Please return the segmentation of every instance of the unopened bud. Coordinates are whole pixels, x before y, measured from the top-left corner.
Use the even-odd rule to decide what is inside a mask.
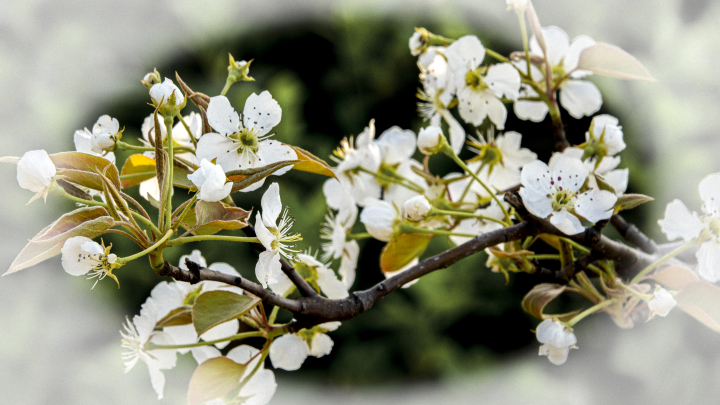
[[[425,218],[432,208],[432,207],[426,197],[422,195],[418,195],[406,201],[404,205],[404,209],[407,216],[411,221],[419,221]]]
[[[420,130],[418,136],[417,145],[419,150],[424,154],[429,155],[439,152],[439,149],[442,141],[445,137],[440,127],[436,126],[429,126]]]
[[[154,71],[146,74],[141,81],[141,82],[145,87],[149,89],[153,87],[152,86],[156,84],[161,83],[161,77],[157,69],[154,69]]]
[[[254,81],[255,79],[249,76],[249,67],[253,60],[247,62],[243,60],[243,61],[236,62],[233,56],[229,53],[228,79],[228,81],[233,83],[237,81]]]

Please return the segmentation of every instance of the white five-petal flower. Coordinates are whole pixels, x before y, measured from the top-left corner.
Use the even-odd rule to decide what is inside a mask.
[[[577,215],[581,216],[594,223],[610,217],[613,213],[612,209],[618,197],[608,191],[592,189],[581,194],[579,193],[589,173],[586,167],[580,160],[561,154],[555,154],[550,160],[549,166],[538,160],[524,166],[521,173],[521,182],[522,186],[519,192],[525,206],[530,213],[541,218],[548,218],[552,224],[566,234],[573,235],[584,231],[584,229]]]
[[[108,276],[118,282],[117,278],[112,274],[113,266],[117,259],[116,255],[109,252],[109,248],[105,248],[99,244],[84,236],[76,236],[66,240],[61,250],[61,263],[66,272],[74,276],[78,276],[90,274],[89,278],[98,278],[92,288],[94,288],[97,282]]]
[[[259,95],[254,93],[249,96],[245,104],[242,122],[239,116],[225,96],[211,97],[207,110],[208,122],[218,133],[209,133],[202,136],[198,143],[197,158],[210,160],[217,159],[217,163],[226,172],[239,169],[247,169],[264,166],[273,163],[286,160],[297,160],[297,153],[290,147],[268,138],[274,135],[269,132],[280,122],[282,111],[278,103],[272,97],[268,91],[264,91]],[[264,179],[242,190],[245,192],[252,191],[263,185]],[[272,174],[281,175],[290,170],[291,166],[280,169]]]
[[[278,183],[272,183],[265,192],[261,200],[262,211],[257,211],[255,230],[258,238],[266,250],[261,253],[255,269],[256,277],[265,288],[279,283],[282,273],[280,260],[281,256],[289,260],[293,260],[292,254],[299,251],[294,249],[296,245],[292,243],[302,239],[298,233],[290,233],[290,229],[295,221],[293,217],[289,215],[287,206],[283,212]]]
[[[542,344],[539,350],[539,355],[544,356],[548,356],[550,362],[556,365],[561,365],[566,361],[570,348],[577,343],[576,336],[570,331],[559,321],[550,319],[546,319],[539,324],[536,330],[536,338]]]
[[[681,238],[687,241],[700,237],[705,238],[696,253],[699,267],[698,272],[701,277],[709,282],[714,283],[720,280],[720,173],[715,173],[707,176],[702,180],[699,186],[700,195],[703,202],[702,210],[705,215],[698,217],[697,213],[689,211],[682,201],[676,199],[667,205],[664,219],[657,221],[670,241]]]
[[[293,371],[300,368],[308,356],[322,357],[330,353],[334,344],[332,340],[326,333],[335,330],[340,326],[340,322],[328,322],[316,326],[309,330],[305,329],[296,334],[286,334],[274,340],[269,350],[269,356],[272,363],[273,367]]]
[[[118,120],[107,115],[102,115],[93,126],[92,132],[86,128],[82,130],[75,131],[74,136],[74,143],[77,151],[103,157],[112,162],[116,161],[113,152],[106,152],[107,149],[113,148],[118,139],[118,134],[120,131]]]

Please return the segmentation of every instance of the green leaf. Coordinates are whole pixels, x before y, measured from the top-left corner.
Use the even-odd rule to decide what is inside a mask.
[[[645,195],[639,194],[625,194],[620,196],[615,204],[614,209],[614,213],[634,208],[644,203],[655,200],[653,198]]]
[[[315,156],[311,153],[301,148],[295,146],[288,145],[295,151],[300,162],[295,164],[293,167],[294,170],[309,172],[323,175],[329,177],[337,178],[328,164],[323,160]]]
[[[644,66],[634,57],[617,46],[605,43],[599,42],[582,51],[579,58],[578,69],[591,71],[597,74],[623,79],[636,80],[657,81]]]
[[[121,181],[122,188],[128,188],[139,184],[144,181],[157,176],[155,164],[155,160],[142,154],[134,154],[127,158],[121,170],[121,176],[130,178],[126,178]]]
[[[677,304],[678,307],[714,331],[720,332],[720,288],[705,281],[697,281],[686,285],[676,296]]]
[[[614,194],[616,194],[614,187],[613,187],[607,182],[603,176],[596,173],[591,174],[595,177],[596,181],[600,189],[603,190],[608,191]]]
[[[380,259],[380,265],[383,272],[392,272],[402,269],[414,259],[420,256],[425,250],[433,235],[416,233],[406,233],[395,237],[384,247]]]
[[[188,400],[189,405],[198,405],[217,398],[221,398],[234,389],[241,383],[240,380],[245,372],[247,366],[236,363],[226,357],[218,357],[209,359],[199,365],[193,374],[189,383]]]
[[[192,323],[192,306],[183,306],[173,310],[166,316],[160,320],[156,324],[155,329],[161,329],[165,327],[186,325]]]
[[[11,274],[39,263],[60,253],[64,242],[71,237],[84,236],[92,239],[102,234],[114,224],[114,220],[110,217],[105,209],[101,207],[84,207],[71,212],[64,215],[38,233],[23,249],[13,262],[8,270],[4,275]]]
[[[196,299],[192,309],[192,314],[193,324],[198,335],[201,335],[211,328],[220,324],[240,317],[249,311],[260,302],[260,298],[241,295],[227,291],[222,291],[216,290],[202,293]]]
[[[118,171],[114,164],[104,158],[80,152],[63,152],[48,156],[58,170],[58,174],[63,175],[66,180],[73,183],[96,190],[102,191],[102,181],[97,173],[105,173],[108,179],[119,189],[120,183]]]

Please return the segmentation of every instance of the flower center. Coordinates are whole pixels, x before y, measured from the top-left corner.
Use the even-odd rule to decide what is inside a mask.
[[[577,192],[571,192],[567,189],[563,189],[562,186],[557,186],[557,190],[552,197],[552,206],[554,211],[558,211],[564,208],[571,212],[574,207],[575,199]],[[551,184],[555,187],[554,180]]]
[[[560,63],[552,68],[552,77],[553,83],[556,83],[564,77],[565,77],[566,73],[563,67],[562,63]]]
[[[257,152],[259,139],[258,141],[257,131],[253,129],[248,128],[244,128],[238,132],[231,135],[228,137],[238,144],[238,153],[242,153],[246,149],[248,149],[254,153]]]
[[[488,88],[487,84],[484,83],[481,73],[481,69],[475,69],[477,70],[467,71],[465,78],[465,82],[467,86],[476,91],[482,91]]]

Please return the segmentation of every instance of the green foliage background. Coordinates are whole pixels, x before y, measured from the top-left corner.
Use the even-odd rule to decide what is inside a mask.
[[[175,70],[192,89],[214,96],[224,87],[228,51],[238,60],[254,59],[250,73],[257,81],[235,84],[228,94],[232,104],[240,112],[249,93],[269,90],[283,109],[282,122],[275,128],[278,140],[304,148],[326,160],[343,136],[360,133],[372,117],[376,120],[377,134],[394,125],[416,131],[423,125],[415,109],[418,70],[406,44],[416,25],[453,39],[469,33],[479,35],[484,45],[506,55],[520,45],[502,43],[478,29],[456,21],[380,20],[349,16],[339,21],[269,29],[182,53],[158,68],[162,75],[173,78]],[[411,288],[390,294],[370,311],[344,323],[342,327],[331,334],[336,346],[331,355],[318,359],[310,357],[296,377],[325,379],[342,384],[386,383],[407,379],[437,379],[484,367],[497,361],[499,357],[535,342],[532,330],[537,322],[523,313],[519,305],[523,296],[538,280],[537,276],[512,275],[507,285],[503,276],[489,271],[484,265],[487,256],[483,253],[467,258],[448,269],[432,273]],[[321,190],[325,177],[295,171],[267,180],[280,182],[282,201],[297,219],[294,229],[303,234],[300,248],[319,247],[319,227],[327,210]],[[106,281],[95,288],[109,299],[121,302],[128,314],[136,313],[154,285],[161,281],[142,259],[124,267],[119,273],[121,289]],[[254,280],[255,253],[243,244],[220,242],[188,245],[165,251],[165,259],[175,263],[192,249],[200,248],[208,263],[222,261],[233,265],[242,275]],[[114,105],[104,105],[88,115],[87,123],[105,112],[118,119],[126,129],[123,140],[132,143],[144,118],[152,112],[146,90],[139,83],[136,90]],[[515,118],[510,107],[506,129],[523,133],[523,146],[531,148],[546,162],[552,150],[549,120],[531,125]],[[363,241],[355,289],[365,289],[383,278],[378,266],[381,241]],[[641,156],[624,153],[622,167],[631,167],[631,191],[642,192],[636,185],[642,183]],[[564,115],[572,143],[581,143],[590,119],[576,120]],[[262,188],[259,192],[233,195],[237,204],[247,209],[259,206]],[[105,239],[113,242],[118,256],[130,255],[138,249],[113,235]],[[453,246],[446,238],[434,238],[426,257]],[[448,161],[434,157],[431,166],[441,174],[458,170]],[[642,224],[642,210],[627,217]],[[565,308],[578,304],[567,298],[558,305]],[[183,191],[176,189],[176,199],[180,203]],[[634,138],[625,136],[631,150]],[[127,154],[118,154],[118,162],[123,161]],[[137,187],[129,193],[137,197]]]

